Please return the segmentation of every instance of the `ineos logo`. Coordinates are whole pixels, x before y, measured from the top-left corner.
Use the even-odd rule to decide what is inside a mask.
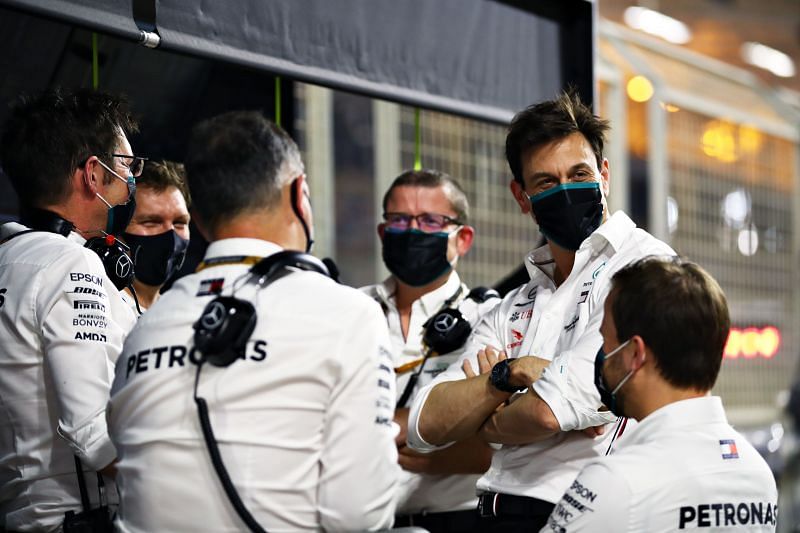
[[[132,264],[130,259],[127,255],[123,255],[118,258],[115,267],[115,271],[117,276],[121,278],[125,278],[129,275],[131,268]]]
[[[225,318],[226,312],[225,306],[219,302],[212,302],[209,306],[206,312],[200,319],[200,323],[203,328],[207,330],[215,330],[221,325]]]
[[[455,325],[457,321],[456,317],[450,314],[446,313],[442,313],[434,319],[434,328],[437,332],[442,333],[446,333],[450,331]]]

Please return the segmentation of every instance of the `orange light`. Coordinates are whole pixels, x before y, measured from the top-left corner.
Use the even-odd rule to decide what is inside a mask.
[[[770,359],[774,357],[780,349],[781,341],[781,334],[779,329],[773,326],[766,326],[762,328],[753,327],[741,328],[731,327],[725,346],[723,356],[728,359],[736,359],[741,357],[745,359],[752,359],[759,358]]]

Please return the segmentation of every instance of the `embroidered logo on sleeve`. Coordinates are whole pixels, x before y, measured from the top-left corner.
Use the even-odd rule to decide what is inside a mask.
[[[721,455],[723,459],[738,459],[739,457],[735,440],[731,439],[725,439],[723,440],[719,440],[721,451]]]

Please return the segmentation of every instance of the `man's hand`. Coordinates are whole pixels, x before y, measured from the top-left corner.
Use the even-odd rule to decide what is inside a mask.
[[[509,384],[513,386],[522,387],[530,387],[532,383],[541,377],[542,372],[550,363],[550,361],[534,356],[525,356],[514,359],[509,365]]]
[[[401,428],[398,434],[395,438],[395,443],[398,449],[406,446],[408,423],[408,418],[410,410],[409,408],[399,408],[395,410],[394,421]]]
[[[403,469],[411,472],[438,475],[461,474],[477,474],[484,473],[490,465],[493,451],[488,445],[476,436],[458,442],[445,449],[426,454],[419,453],[407,447],[403,447],[398,450],[398,463]]]
[[[588,427],[580,431],[586,436],[590,438],[595,438],[604,434],[606,426],[604,425],[598,425],[600,426]]]
[[[472,366],[468,359],[462,363],[462,369],[468,378],[474,377],[481,374],[489,373],[495,364],[502,360],[507,359],[507,354],[503,351],[498,351],[488,345],[483,349],[478,351],[477,358],[479,368],[477,374],[472,368]]]

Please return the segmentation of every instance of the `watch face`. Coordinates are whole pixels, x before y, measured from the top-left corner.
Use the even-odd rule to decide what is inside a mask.
[[[491,372],[491,382],[494,387],[504,392],[512,392],[509,388],[508,379],[509,375],[508,360],[506,359],[495,364]]]

